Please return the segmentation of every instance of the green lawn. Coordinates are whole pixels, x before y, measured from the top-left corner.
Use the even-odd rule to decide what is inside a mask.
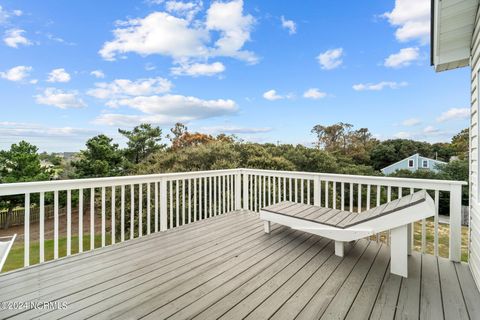
[[[449,224],[439,224],[438,235],[438,254],[440,257],[449,258]],[[433,255],[434,253],[434,223],[433,218],[426,219],[426,240],[425,253]],[[422,227],[421,222],[416,222],[414,226],[414,251],[421,252],[422,248]],[[468,227],[462,226],[462,232],[461,257],[462,261],[467,262],[468,260]],[[386,243],[386,233],[380,234],[380,241]]]
[[[449,224],[439,224],[438,235],[438,253],[440,257],[449,258]],[[434,254],[434,225],[433,218],[428,218],[426,225],[426,245],[425,252],[429,254]],[[468,227],[462,226],[462,247],[461,260],[467,262],[468,260]],[[416,222],[414,230],[414,246],[416,251],[421,251],[421,222]]]
[[[24,266],[24,248],[23,243],[19,245],[14,245],[11,250],[2,271],[3,272],[20,268]],[[30,265],[39,263],[39,241],[30,243]],[[54,240],[45,240],[45,261],[53,260],[54,250]],[[59,257],[66,256],[66,238],[59,238]],[[83,250],[87,252],[90,248],[90,235],[86,233],[83,237]],[[79,241],[77,236],[72,237],[72,246],[71,250],[72,254],[78,253],[78,247]],[[101,235],[97,235],[95,238],[95,248],[101,247]],[[110,245],[111,239],[109,234],[106,234],[106,245]]]

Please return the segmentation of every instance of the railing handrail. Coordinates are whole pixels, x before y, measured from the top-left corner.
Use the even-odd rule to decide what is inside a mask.
[[[249,169],[241,168],[242,172],[247,173],[266,173],[277,176],[294,177],[302,178],[316,176],[332,181],[349,182],[357,183],[359,179],[362,180],[363,184],[377,184],[388,185],[406,187],[434,189],[442,191],[451,191],[453,186],[461,186],[468,185],[466,181],[448,180],[425,179],[415,178],[390,177],[378,176],[352,175],[343,174],[323,173],[314,172],[292,171],[282,171],[258,169]]]
[[[117,186],[142,183],[155,182],[165,179],[167,181],[184,177],[197,178],[220,175],[227,173],[239,173],[241,169],[225,169],[222,170],[192,171],[188,172],[153,174],[143,175],[121,176],[94,178],[75,179],[63,180],[54,180],[30,182],[24,182],[0,184],[0,196],[16,195],[28,193],[48,192],[64,190],[85,189],[93,187],[97,188],[104,187]]]
[[[294,171],[282,171],[258,169],[238,168],[240,169],[233,169],[213,170],[155,174],[111,177],[59,180],[55,180],[31,182],[24,182],[0,184],[0,196],[16,195],[28,193],[49,192],[60,190],[69,190],[95,187],[114,186],[153,182],[164,179],[168,180],[182,178],[198,178],[215,175],[221,175],[227,173],[236,174],[234,173],[268,174],[283,177],[296,177],[301,178],[310,177],[319,177],[333,181],[348,182],[356,183],[360,181],[364,184],[379,184],[405,187],[433,189],[444,191],[451,191],[453,187],[467,185],[467,182],[461,181],[409,178],[370,176],[338,174],[312,172]]]

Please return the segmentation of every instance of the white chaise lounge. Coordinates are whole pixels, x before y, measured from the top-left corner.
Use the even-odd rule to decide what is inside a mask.
[[[435,215],[435,207],[433,199],[423,190],[360,213],[346,211],[285,201],[263,208],[260,212],[260,218],[264,220],[265,232],[270,233],[270,222],[276,223],[331,239],[335,241],[335,254],[342,257],[344,253],[344,243],[367,237],[384,231],[391,230],[391,273],[406,277],[408,276],[408,256],[410,252],[409,237],[409,225],[414,222]]]
[[[0,237],[0,273],[2,269],[4,264],[5,264],[6,260],[14,241],[15,241],[16,235],[17,234],[12,235],[14,236]]]

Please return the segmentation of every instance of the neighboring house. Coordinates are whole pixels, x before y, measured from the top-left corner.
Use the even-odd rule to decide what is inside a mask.
[[[480,176],[479,152],[480,146],[479,135],[480,131],[479,126],[480,70],[480,17],[478,0],[432,0],[431,28],[431,63],[437,72],[468,66],[471,68],[470,87],[464,87],[465,92],[471,93],[471,99],[469,116],[470,120],[469,153],[469,193],[470,215],[469,256],[469,266],[479,289],[480,287]]]
[[[381,170],[383,174],[388,175],[393,173],[399,170],[405,170],[416,171],[420,169],[425,170],[430,170],[436,172],[438,171],[438,164],[446,164],[446,162],[441,161],[420,156],[418,153],[411,156],[401,160],[386,167]]]

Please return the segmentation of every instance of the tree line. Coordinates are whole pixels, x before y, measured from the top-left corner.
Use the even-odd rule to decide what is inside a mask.
[[[368,175],[381,175],[380,169],[416,153],[448,162],[440,167],[438,172],[421,170],[414,172],[403,170],[396,172],[395,176],[468,181],[468,129],[463,130],[453,137],[450,143],[431,143],[404,139],[393,139],[381,141],[375,138],[367,128],[355,129],[353,125],[341,122],[330,126],[320,125],[314,126],[311,131],[316,138],[312,148],[302,145],[245,142],[233,135],[213,135],[197,132],[191,132],[183,123],[176,123],[165,136],[161,128],[147,124],[141,124],[130,130],[119,129],[118,132],[127,139],[126,147],[122,148],[107,135],[101,134],[87,140],[84,149],[77,153],[70,162],[47,153],[39,154],[37,147],[25,141],[14,144],[7,150],[0,151],[0,183],[6,183],[47,180],[55,178],[65,179],[115,176],[137,174],[223,169],[243,167],[249,168]],[[0,207],[11,208],[21,204],[21,197],[2,197]],[[45,167],[45,161],[51,165]],[[449,162],[453,156],[456,160]]]

